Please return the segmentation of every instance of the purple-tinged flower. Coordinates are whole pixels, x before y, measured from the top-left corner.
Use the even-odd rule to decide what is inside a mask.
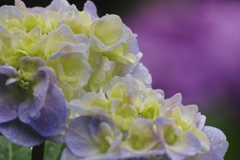
[[[26,8],[25,4],[20,0],[15,0],[15,6],[26,10],[29,12],[34,14],[35,13],[41,13],[47,11],[45,10],[50,11],[57,11],[63,8],[70,6],[71,5],[67,2],[69,1],[63,0],[53,0],[49,6],[45,8],[41,7]]]
[[[224,133],[220,130],[214,127],[209,126],[205,126],[203,129],[203,131],[206,135],[208,138],[210,142],[210,151],[201,153],[198,154],[196,160],[223,160],[223,158],[227,150],[229,145],[227,141],[226,142],[226,137]]]
[[[97,9],[95,5],[92,1],[87,1],[84,5],[84,11],[88,12],[91,16],[92,20],[94,20],[98,18],[99,18],[97,13]]]
[[[56,80],[54,71],[50,68],[43,66],[45,65],[43,60],[36,57],[32,58],[28,57],[23,57],[20,61],[20,68],[17,72],[13,67],[5,65],[0,67],[0,132],[10,141],[16,144],[26,147],[31,147],[40,143],[50,137],[58,135],[65,127],[67,116],[67,109],[65,99],[63,93],[56,85]]]
[[[198,139],[195,135],[190,132],[186,131],[182,131],[178,126],[174,124],[174,122],[169,119],[165,117],[160,117],[156,119],[156,124],[157,130],[163,140],[163,143],[165,147],[167,156],[171,159],[174,160],[181,160],[190,156],[196,155],[199,151],[201,147],[201,145]]]
[[[109,108],[110,104],[110,102],[106,97],[104,94],[104,93],[89,92],[82,95],[79,99],[75,99],[69,102],[69,110],[70,114],[69,115],[69,119],[73,119],[78,117],[81,116],[93,116],[99,114],[104,115],[108,115]]]
[[[114,159],[119,156],[118,150],[120,145],[122,141],[122,134],[118,126],[109,118],[103,115],[96,115],[94,116],[81,116],[73,120],[69,123],[69,127],[66,133],[65,142],[66,140],[67,148],[63,152],[61,160],[76,160],[85,159],[92,160],[97,159],[99,160]]]
[[[132,121],[129,127],[128,134],[125,139],[122,146],[121,151],[121,157],[124,159],[130,159],[139,157],[143,158],[145,157],[156,156],[160,156],[164,154],[163,143],[159,142],[159,138],[154,129],[152,120],[149,119],[139,118]]]

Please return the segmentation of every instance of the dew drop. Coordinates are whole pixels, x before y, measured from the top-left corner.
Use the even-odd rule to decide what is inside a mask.
[[[214,138],[211,138],[210,141],[213,142],[214,140]]]

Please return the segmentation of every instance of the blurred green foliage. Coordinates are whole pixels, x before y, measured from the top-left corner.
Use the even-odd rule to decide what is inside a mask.
[[[239,117],[235,115],[234,111],[231,110],[230,111],[228,106],[231,104],[227,103],[221,102],[223,103],[218,103],[213,105],[209,105],[210,107],[202,114],[206,115],[207,119],[206,121],[206,125],[211,126],[218,128],[223,131],[227,138],[227,140],[229,143],[229,147],[224,158],[224,160],[238,160],[240,159],[240,155],[239,148],[240,150],[239,132],[240,128],[239,121]]]
[[[0,160],[30,160],[31,158],[31,149],[29,148],[25,148],[11,143],[6,139],[2,136],[0,136]],[[45,149],[44,160],[59,160],[61,155],[61,153],[65,146],[64,144],[58,144],[48,141],[46,141],[45,145]]]

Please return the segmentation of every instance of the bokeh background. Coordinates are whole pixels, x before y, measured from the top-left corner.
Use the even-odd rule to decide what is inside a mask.
[[[183,105],[194,104],[198,104],[201,113],[207,116],[207,125],[215,126],[223,131],[226,135],[229,142],[229,149],[224,160],[240,160],[240,115],[239,117],[240,109],[240,1],[222,0],[215,1],[207,0],[178,0],[174,1],[168,0],[93,0],[97,7],[99,16],[107,14],[116,14],[120,16],[125,24],[131,28],[133,32],[137,34],[140,49],[143,53],[142,61],[147,67],[152,75],[153,82],[152,86],[156,89],[163,89],[167,98],[172,96],[176,93],[183,93]],[[32,1],[34,0],[23,0],[27,5],[27,7],[40,6],[47,6],[52,0]],[[69,0],[69,4],[75,4],[81,11],[86,0]],[[12,5],[15,1],[4,0],[0,0],[0,5],[6,4]],[[50,148],[54,148],[54,144],[49,144]]]

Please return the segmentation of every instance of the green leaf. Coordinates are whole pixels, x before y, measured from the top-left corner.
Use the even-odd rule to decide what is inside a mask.
[[[4,137],[0,136],[0,160],[23,160],[30,159],[31,155],[31,150],[28,148],[23,147],[15,145],[16,144],[11,143],[6,139]]]
[[[8,158],[8,143],[6,139],[4,139],[1,135],[0,137],[0,160],[2,160],[6,159],[7,160]]]
[[[59,160],[61,156],[61,154],[63,150],[66,146],[65,144],[60,144],[54,143],[50,141],[46,141],[45,144],[45,151],[44,160]]]
[[[9,142],[9,141],[2,136],[0,136],[0,160],[30,160],[31,158],[31,149],[29,148],[22,147]],[[46,141],[45,146],[44,160],[59,160],[63,149],[65,148],[65,145],[63,144],[58,144],[48,141]]]

